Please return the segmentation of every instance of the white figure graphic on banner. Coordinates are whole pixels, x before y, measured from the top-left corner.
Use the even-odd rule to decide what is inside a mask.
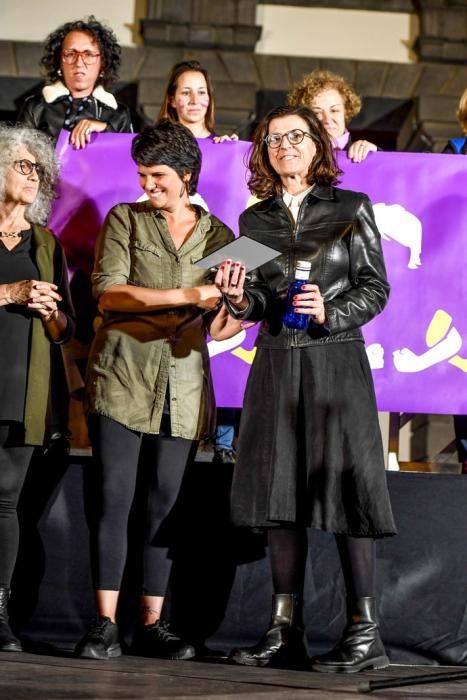
[[[409,248],[410,254],[408,264],[409,269],[417,269],[421,264],[422,236],[422,223],[415,215],[407,210],[401,204],[395,204],[375,203],[373,207],[376,223],[383,239],[388,240],[393,240],[404,246]]]

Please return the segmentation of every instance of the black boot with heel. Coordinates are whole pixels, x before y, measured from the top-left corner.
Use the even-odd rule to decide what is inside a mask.
[[[312,658],[312,669],[319,672],[338,673],[352,673],[367,669],[380,669],[389,665],[389,660],[387,656],[379,633],[379,629],[376,619],[376,602],[374,597],[363,597],[349,603],[349,621],[344,631],[341,639],[335,648],[326,654]]]
[[[8,610],[8,603],[10,595],[10,590],[6,587],[0,587],[0,651],[15,652],[21,652],[22,648],[20,640],[14,635],[9,625]]]
[[[234,649],[229,658],[237,664],[252,666],[272,666],[286,668],[304,668],[308,660],[303,626],[297,596],[292,594],[275,594],[272,599],[272,615],[270,627],[260,641],[253,647]]]

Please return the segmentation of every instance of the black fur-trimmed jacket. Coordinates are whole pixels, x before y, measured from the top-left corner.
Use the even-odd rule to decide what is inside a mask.
[[[45,86],[40,94],[32,96],[26,99],[19,113],[17,122],[37,129],[56,139],[61,129],[68,129],[64,122],[69,103],[68,99],[69,91],[61,81]],[[106,91],[99,85],[93,92],[90,101],[80,113],[79,119],[91,119],[106,122],[107,126],[106,132],[132,132],[131,116],[127,106],[117,102],[112,94]]]

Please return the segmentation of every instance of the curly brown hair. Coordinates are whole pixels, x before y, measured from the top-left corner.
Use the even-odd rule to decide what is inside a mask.
[[[259,198],[263,199],[280,193],[282,188],[281,179],[272,166],[269,159],[268,148],[265,139],[269,132],[269,125],[273,119],[294,115],[304,120],[316,148],[316,154],[310,166],[307,178],[308,184],[336,184],[341,171],[338,166],[335,159],[335,152],[329,136],[319,120],[309,107],[302,105],[293,106],[289,105],[276,108],[269,112],[260,123],[254,133],[252,147],[250,151],[248,165],[250,172],[248,183],[250,191]]]
[[[321,70],[317,70],[303,76],[301,80],[294,84],[288,95],[287,102],[290,106],[305,105],[310,106],[314,98],[323,91],[333,89],[340,93],[343,99],[345,112],[345,119],[347,123],[360,112],[362,104],[361,98],[357,94],[353,88],[347,83],[343,77],[329,71]]]
[[[79,20],[65,23],[49,34],[44,42],[44,53],[40,62],[45,70],[48,81],[52,83],[60,79],[61,56],[62,46],[66,36],[71,32],[82,32],[91,36],[98,46],[101,56],[101,74],[97,82],[102,84],[105,89],[110,89],[113,82],[117,81],[121,58],[121,49],[118,43],[117,38],[113,30],[98,21],[94,16],[90,15],[86,20]]]
[[[201,73],[204,77],[206,82],[209,99],[209,104],[204,121],[206,129],[211,133],[214,131],[214,91],[212,82],[208,71],[196,60],[184,61],[175,64],[172,68],[164,95],[158,118],[161,119],[168,119],[178,122],[179,120],[176,109],[170,104],[173,98],[177,89],[177,84],[180,77],[186,72],[196,72]]]

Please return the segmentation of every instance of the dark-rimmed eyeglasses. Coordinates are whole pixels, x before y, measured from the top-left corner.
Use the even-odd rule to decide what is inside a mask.
[[[40,179],[44,177],[45,173],[45,170],[43,166],[37,163],[34,163],[27,159],[21,159],[13,162],[12,166],[15,171],[26,176],[30,175],[35,169],[37,175]]]
[[[271,133],[266,136],[264,140],[268,147],[275,149],[280,147],[282,143],[283,138],[286,137],[289,143],[294,146],[300,144],[304,140],[305,136],[312,138],[311,134],[300,129],[293,129],[283,134],[276,132]]]
[[[95,64],[97,60],[101,54],[98,52],[93,52],[89,50],[82,51],[78,51],[73,49],[63,50],[61,55],[63,62],[67,64],[74,64],[80,56],[86,65],[90,65]]]

